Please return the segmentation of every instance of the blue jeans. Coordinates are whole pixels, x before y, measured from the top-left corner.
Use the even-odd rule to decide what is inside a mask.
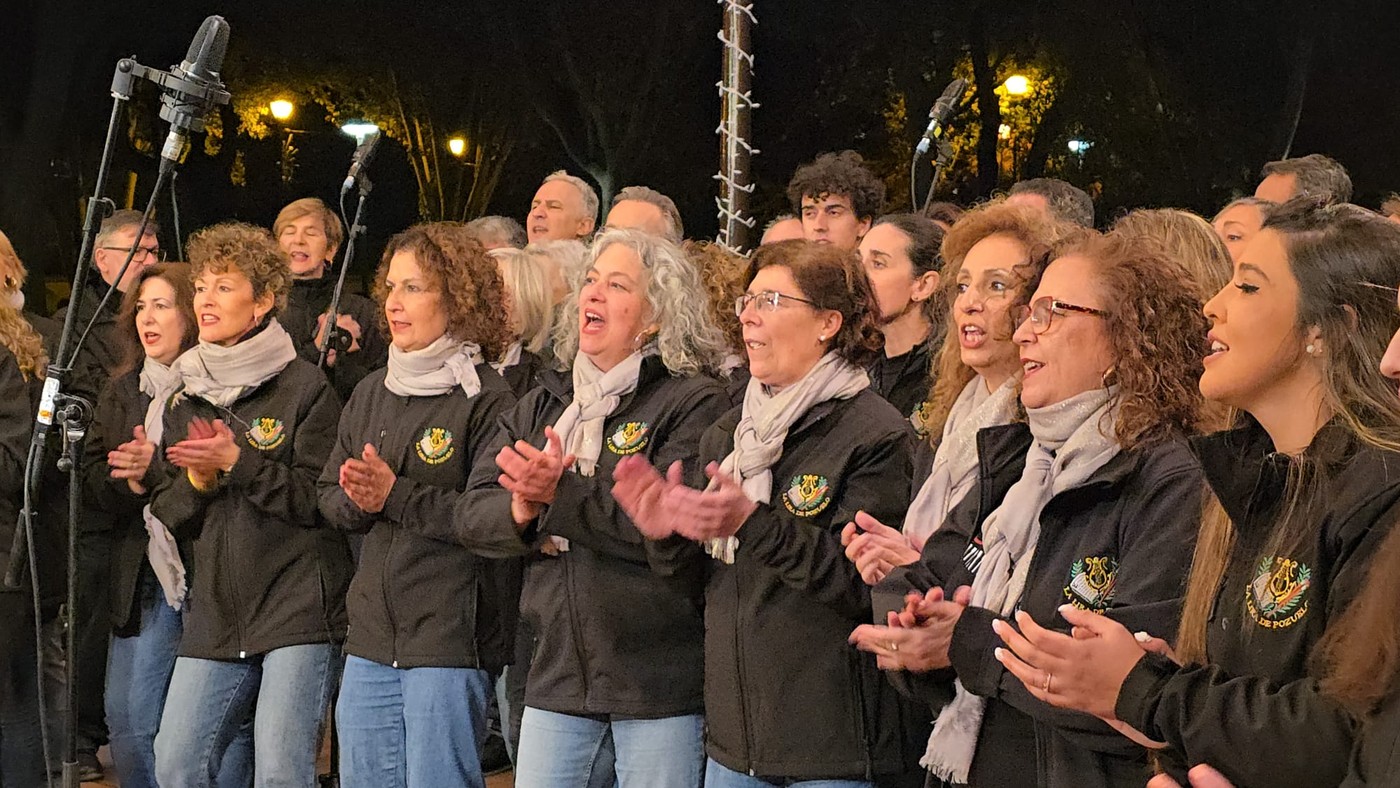
[[[130,637],[114,637],[110,645],[107,669],[106,718],[114,767],[122,788],[157,788],[154,747],[182,634],[182,615],[169,606],[153,573],[144,569],[138,584],[139,604],[136,614],[140,616],[138,633]],[[250,728],[245,728],[225,755],[216,785],[220,788],[244,788],[251,779],[252,740]]]
[[[340,743],[340,768],[342,788],[485,788],[478,751],[487,731],[487,705],[493,682],[487,671],[467,668],[396,668],[348,655],[335,717]]]
[[[874,783],[856,780],[827,779],[805,780],[779,780],[775,782],[733,771],[721,765],[710,758],[706,764],[705,788],[773,788],[773,786],[785,786],[791,788],[874,788]]]
[[[339,677],[339,647],[324,643],[285,647],[242,660],[210,660],[182,657],[177,659],[155,746],[157,780],[161,788],[213,788],[227,750],[247,718],[253,716],[254,788],[315,788],[316,764],[325,715]]]
[[[521,725],[520,750],[515,777],[515,788],[599,788],[615,784],[621,788],[700,788],[704,764],[702,715],[690,715],[648,720],[626,719],[608,720],[568,715],[525,707]]]

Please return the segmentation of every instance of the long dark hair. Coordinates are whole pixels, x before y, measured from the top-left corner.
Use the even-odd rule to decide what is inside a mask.
[[[147,266],[138,273],[123,296],[116,321],[115,335],[121,351],[121,362],[113,377],[118,377],[142,366],[145,354],[135,322],[136,307],[143,285],[153,279],[160,279],[169,284],[174,292],[175,305],[184,323],[180,346],[182,352],[194,346],[198,340],[198,324],[193,309],[193,278],[188,264],[175,262]]]
[[[1400,451],[1400,404],[1394,383],[1381,374],[1377,364],[1399,324],[1392,286],[1400,281],[1400,226],[1361,208],[1346,204],[1325,206],[1293,200],[1270,215],[1263,228],[1282,234],[1291,271],[1298,284],[1298,315],[1295,328],[1300,337],[1313,326],[1321,330],[1323,353],[1323,399],[1335,422],[1362,443],[1385,450]],[[1235,526],[1214,496],[1209,496],[1198,538],[1178,635],[1177,652],[1189,662],[1205,662],[1206,625],[1237,540]],[[1311,537],[1323,501],[1322,478],[1309,451],[1291,462],[1281,512],[1272,525],[1263,554],[1286,554]]]

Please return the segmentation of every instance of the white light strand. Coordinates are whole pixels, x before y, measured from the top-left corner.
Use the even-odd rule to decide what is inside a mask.
[[[720,227],[717,242],[733,252],[743,252],[736,245],[734,235],[739,225],[750,230],[758,223],[755,217],[747,216],[740,202],[733,198],[738,194],[752,195],[756,185],[747,181],[747,173],[740,169],[735,156],[741,149],[748,158],[759,153],[739,132],[736,121],[739,115],[749,113],[760,106],[754,99],[750,90],[738,90],[745,82],[740,73],[746,66],[751,80],[756,56],[741,46],[742,33],[731,36],[725,33],[726,24],[716,36],[724,47],[725,76],[716,86],[722,105],[722,119],[716,131],[726,152],[723,169],[712,178],[721,183],[721,195],[715,198]],[[758,24],[752,0],[715,0],[724,9],[723,18],[741,28],[736,13],[742,13],[753,26]]]

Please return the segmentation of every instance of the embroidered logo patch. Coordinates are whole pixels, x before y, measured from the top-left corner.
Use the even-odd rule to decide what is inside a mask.
[[[927,423],[930,416],[930,403],[926,400],[919,403],[910,414],[909,420],[913,426],[917,437],[921,440],[927,438],[930,432],[930,425]]]
[[[642,450],[647,445],[649,427],[645,422],[633,421],[622,424],[608,436],[606,443],[609,450],[618,455],[627,455],[634,454]]]
[[[1310,587],[1312,570],[1305,564],[1283,556],[1270,556],[1262,559],[1256,569],[1256,575],[1246,592],[1246,609],[1257,624],[1265,628],[1280,629],[1292,626],[1306,615],[1309,605],[1307,593]]]
[[[799,474],[793,477],[783,497],[784,506],[793,514],[804,517],[812,517],[822,512],[830,502],[828,479],[824,476],[813,474]]]
[[[432,465],[440,464],[451,458],[455,451],[452,433],[445,428],[428,427],[416,445],[416,451],[419,458],[426,463]]]
[[[1070,569],[1068,585],[1064,589],[1065,600],[1077,608],[1101,613],[1110,607],[1116,587],[1118,563],[1115,558],[1108,556],[1092,556],[1074,561]]]
[[[283,422],[279,419],[268,417],[260,417],[253,420],[252,426],[245,434],[248,441],[253,447],[263,451],[268,451],[278,448],[286,439]]]

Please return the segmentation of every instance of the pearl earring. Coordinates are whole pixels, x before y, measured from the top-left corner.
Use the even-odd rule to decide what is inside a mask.
[[[826,337],[825,335],[819,335],[819,342],[825,342],[827,338]]]
[[[1317,351],[1315,345],[1310,343],[1305,348],[1305,352],[1311,355],[1316,355]]]

